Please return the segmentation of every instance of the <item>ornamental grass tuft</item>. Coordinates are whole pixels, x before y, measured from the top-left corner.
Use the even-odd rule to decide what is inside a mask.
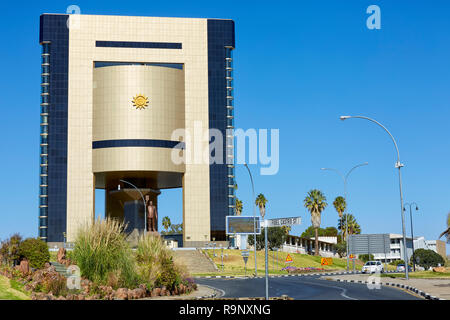
[[[135,263],[132,251],[130,247],[126,241],[124,231],[126,225],[114,219],[98,219],[92,224],[83,226],[79,230],[72,255],[75,262],[80,267],[81,275],[98,284],[106,284],[111,283],[111,274],[115,275],[118,279],[114,283],[116,287],[126,287],[130,288],[134,287],[139,283],[136,271]]]

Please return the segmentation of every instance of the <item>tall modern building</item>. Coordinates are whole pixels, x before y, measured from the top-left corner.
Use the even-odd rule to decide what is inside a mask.
[[[73,241],[80,226],[91,223],[95,216],[95,201],[104,201],[106,217],[114,217],[126,222],[134,228],[143,229],[150,200],[157,209],[158,195],[168,188],[183,188],[183,241],[185,246],[198,245],[213,240],[218,241],[225,240],[225,216],[234,214],[235,199],[234,192],[233,139],[225,139],[233,130],[233,83],[232,52],[235,46],[234,25],[233,20],[183,18],[43,14],[40,18],[40,42],[42,49],[40,162],[39,237],[49,242]],[[192,133],[198,128],[217,129],[223,134],[223,162],[215,163],[189,161],[181,162],[173,161],[173,155],[178,153],[185,158],[190,150],[209,150],[209,137],[196,144],[190,139],[172,134],[181,128]],[[105,189],[105,199],[95,199],[95,189]],[[160,220],[166,213],[158,212]]]

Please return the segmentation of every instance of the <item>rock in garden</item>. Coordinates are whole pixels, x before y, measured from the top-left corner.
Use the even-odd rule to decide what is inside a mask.
[[[126,300],[128,297],[128,289],[124,288],[121,288],[117,289],[117,290],[115,294],[116,298],[119,299]]]
[[[29,262],[26,260],[22,260],[20,263],[19,268],[23,275],[28,275],[30,271],[30,269]]]
[[[57,259],[58,263],[64,264],[66,257],[66,249],[64,248],[59,248],[57,255]]]
[[[146,293],[146,291],[144,289],[140,288],[136,288],[135,290],[134,288],[134,293],[136,297],[136,299],[140,299],[145,297]]]
[[[185,290],[185,286],[182,284],[180,284],[179,287],[179,292],[180,294],[184,294]]]

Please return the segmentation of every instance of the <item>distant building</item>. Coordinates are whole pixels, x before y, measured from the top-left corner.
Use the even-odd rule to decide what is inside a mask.
[[[286,252],[294,253],[307,254],[314,255],[315,251],[315,239],[305,238],[300,237],[291,235],[288,235],[283,245],[282,246],[281,251]],[[319,237],[319,255],[323,257],[338,257],[336,249],[337,238],[335,237]],[[335,243],[333,238],[336,238],[336,242]]]
[[[445,242],[438,240],[427,240],[423,237],[415,237],[414,240],[410,237],[406,237],[406,243],[408,260],[410,259],[413,253],[413,243],[414,245],[414,250],[421,249],[425,249],[432,250],[439,254],[445,258],[446,254],[446,246]],[[403,236],[399,234],[390,234],[390,252],[385,254],[383,253],[374,253],[374,259],[389,263],[396,260],[404,260],[404,253]]]
[[[323,242],[337,244],[337,236],[319,236],[318,239]],[[316,238],[312,238],[313,240]]]
[[[446,257],[446,244],[444,241],[438,240],[427,240],[426,241],[424,237],[420,237],[414,240],[414,246],[415,250],[420,249],[418,248],[432,250],[439,254],[445,259]]]

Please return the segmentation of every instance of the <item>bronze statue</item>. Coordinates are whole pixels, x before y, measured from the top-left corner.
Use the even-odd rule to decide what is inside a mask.
[[[158,217],[157,210],[155,205],[153,205],[153,201],[149,200],[150,198],[148,194],[144,197],[146,198],[147,206],[147,231],[152,232],[157,232],[157,221]]]

